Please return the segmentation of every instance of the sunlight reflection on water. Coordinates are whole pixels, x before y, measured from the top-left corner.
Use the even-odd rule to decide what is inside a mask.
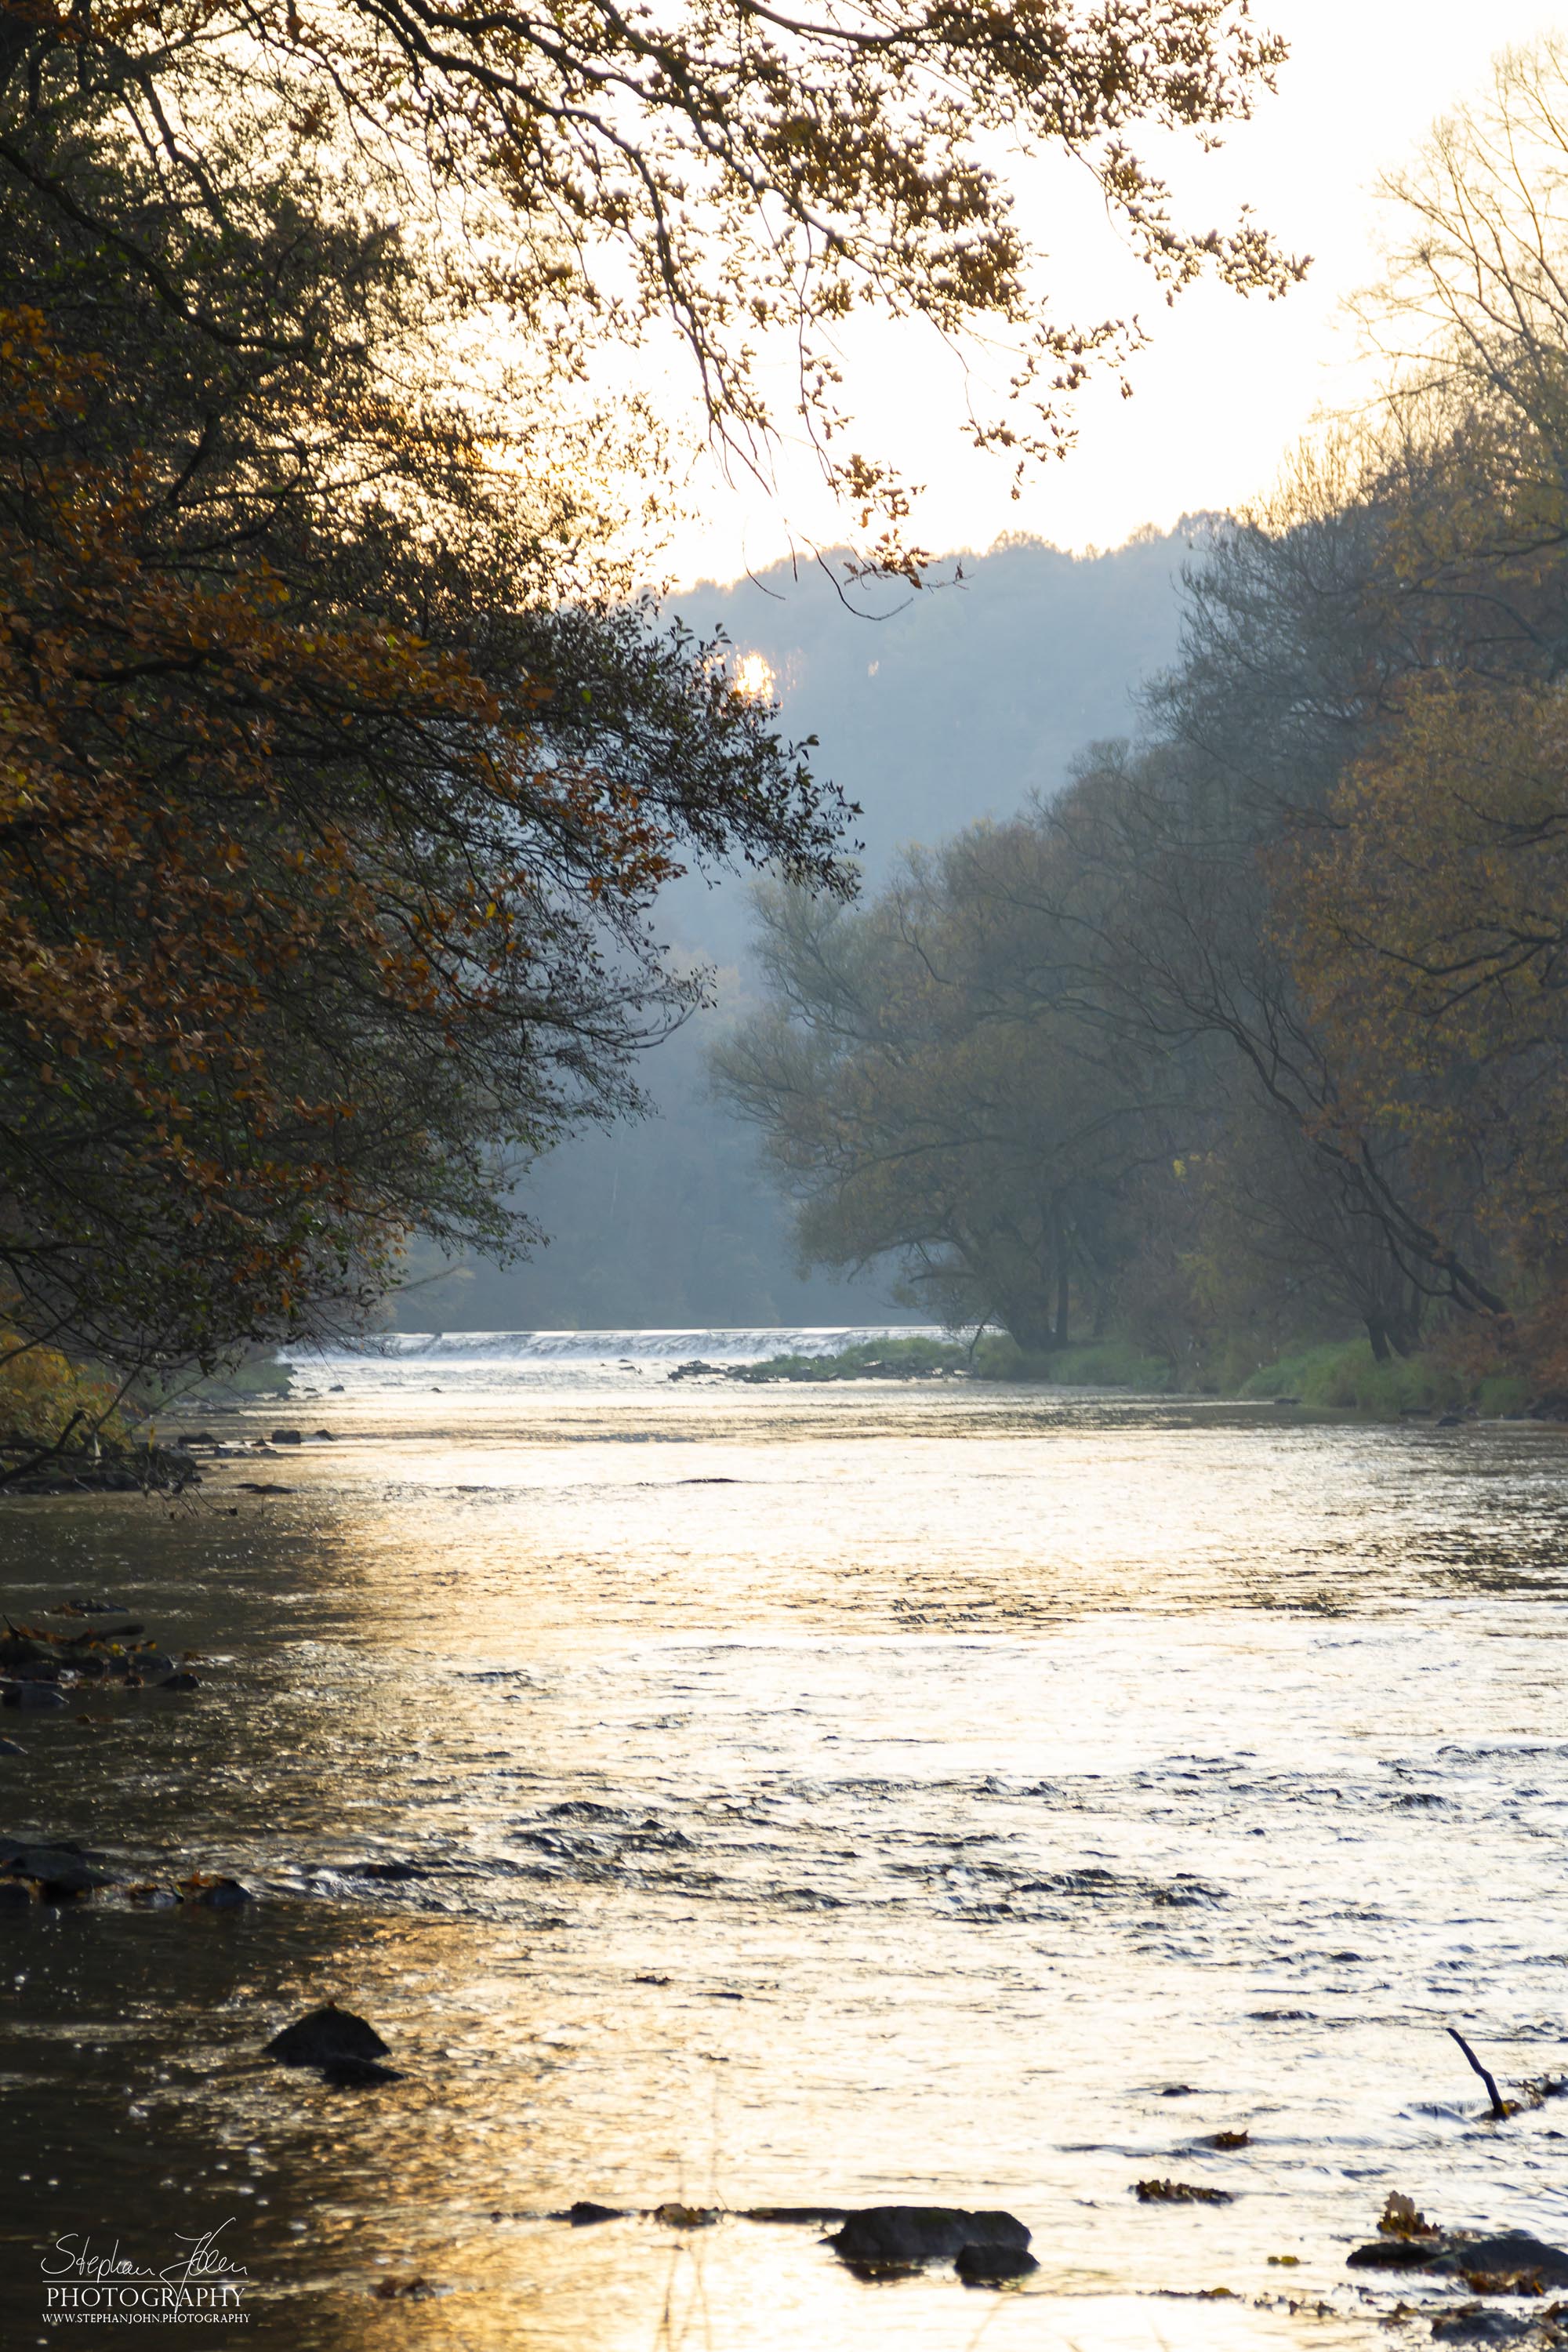
[[[775,1390],[670,1382],[665,1370],[433,1360],[314,1368],[291,1405],[230,1416],[231,1427],[327,1422],[337,1441],[216,1470],[193,1509],[102,1499],[8,1506],[0,1531],[8,1612],[102,1583],[170,1643],[219,1658],[193,1703],[105,1698],[103,1730],[27,1717],[7,1774],[11,1822],[96,1843],[141,1875],[193,1856],[264,1892],[244,1914],[43,1914],[5,1926],[6,2137],[31,2178],[5,2223],[15,2309],[37,2316],[35,2243],[66,2229],[168,2237],[174,2215],[234,2211],[264,2293],[246,2340],[342,2352],[368,2344],[819,2350],[1073,2347],[1116,2352],[1379,2342],[1400,2282],[1365,2289],[1342,2264],[1395,2186],[1446,2220],[1565,2231],[1563,2101],[1493,2127],[1442,2027],[1457,2021],[1513,2081],[1563,2065],[1565,1438],[1538,1427],[1363,1429],[1221,1409],[950,1384]],[[1041,2268],[1026,2290],[994,2299],[944,2275],[868,2287],[843,2273],[811,2229],[620,2221],[577,2231],[539,2217],[579,2196],[630,2206],[919,2200],[1007,2207],[1031,2224]],[[380,2024],[408,2082],[357,2098],[268,2067],[255,2053],[284,2015],[334,1992]],[[1139,2206],[1131,2184],[1156,2173],[1234,2190],[1223,2208]],[[391,2310],[367,2290],[389,2273],[443,2290]],[[419,1874],[377,1884],[352,1866],[379,1857]],[[253,1475],[293,1489],[268,1499],[233,1491]],[[1232,2155],[1200,2145],[1226,2126],[1251,2133]]]

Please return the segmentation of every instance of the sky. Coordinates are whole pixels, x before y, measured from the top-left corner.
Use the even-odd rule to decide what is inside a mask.
[[[1408,160],[1435,119],[1481,89],[1498,50],[1568,25],[1568,5],[1512,0],[1254,0],[1254,16],[1290,42],[1277,96],[1260,98],[1254,121],[1232,129],[1218,154],[1201,156],[1191,141],[1152,150],[1193,225],[1223,224],[1245,203],[1289,251],[1313,256],[1308,280],[1276,303],[1204,284],[1169,310],[1145,273],[1122,252],[1088,192],[1047,171],[1025,190],[1026,216],[1050,254],[1046,288],[1059,307],[1082,317],[1135,305],[1153,337],[1132,368],[1132,400],[1107,386],[1080,402],[1079,441],[1068,457],[1037,473],[1015,504],[1008,462],[974,456],[960,434],[964,385],[958,365],[917,329],[863,324],[846,348],[868,441],[891,449],[926,490],[916,514],[915,534],[931,550],[984,548],[1014,530],[1076,550],[1119,545],[1144,523],[1168,529],[1184,513],[1233,508],[1266,491],[1283,456],[1320,410],[1352,406],[1371,391],[1371,371],[1342,314],[1345,298],[1374,278],[1388,211],[1373,194],[1378,174]],[[792,549],[842,538],[807,459],[786,446],[774,496],[750,483],[729,488],[703,463],[691,488],[698,513],[664,558],[676,579],[732,579],[776,562]]]

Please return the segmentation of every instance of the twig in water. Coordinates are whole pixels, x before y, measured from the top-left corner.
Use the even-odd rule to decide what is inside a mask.
[[[1481,2063],[1465,2038],[1457,2029],[1449,2027],[1447,2031],[1457,2042],[1471,2068],[1485,2084],[1491,2102],[1491,2112],[1495,2117],[1506,2119],[1510,2111],[1500,2095],[1495,2078]]]

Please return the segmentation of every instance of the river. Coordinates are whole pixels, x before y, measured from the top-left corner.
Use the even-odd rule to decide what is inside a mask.
[[[5,2166],[0,2319],[5,2346],[49,2342],[39,2268],[61,2239],[169,2262],[181,2238],[217,2229],[247,2276],[244,2341],[300,2352],[1220,2352],[1425,2343],[1430,2290],[1344,2268],[1394,2189],[1445,2222],[1568,2234],[1568,2099],[1496,2123],[1445,2027],[1458,2025],[1508,2086],[1563,2068],[1568,1976],[1568,1435],[1536,1424],[1375,1427],[1251,1408],[945,1381],[762,1388],[669,1378],[672,1356],[756,1353],[777,1334],[491,1343],[310,1361],[289,1402],[202,1417],[215,1430],[330,1429],[332,1439],[216,1464],[195,1497],[12,1500],[0,1517],[2,1606],[18,1620],[70,1593],[114,1599],[173,1650],[199,1653],[195,1695],[99,1689],[61,1714],[0,1717],[26,1754],[0,1759],[4,1828],[100,1848],[118,1878],[233,1873],[259,1898],[235,1910],[140,1909],[111,1895],[0,1917]],[[1039,2271],[1005,2293],[967,2287],[949,2271],[868,2284],[841,2267],[813,2228],[739,2220],[748,2207],[898,2201],[1007,2208],[1032,2228]],[[258,2055],[279,2023],[331,1996],[374,2021],[405,2081],[344,2092]],[[1227,2190],[1225,2205],[1139,2203],[1148,2177]],[[589,2228],[545,2217],[584,2197],[640,2212]],[[721,2214],[692,2228],[646,2217],[669,2200]]]

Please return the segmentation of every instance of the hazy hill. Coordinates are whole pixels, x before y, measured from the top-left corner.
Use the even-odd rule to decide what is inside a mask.
[[[1133,727],[1132,688],[1175,653],[1176,578],[1190,544],[1184,528],[1173,534],[1143,533],[1116,551],[1076,557],[1037,541],[1016,540],[941,567],[957,584],[842,598],[822,568],[778,566],[751,581],[699,584],[671,600],[671,609],[703,635],[721,626],[740,653],[760,654],[773,672],[789,730],[819,738],[816,762],[863,810],[857,825],[868,879],[879,881],[903,845],[935,839],[1058,785],[1080,745]],[[662,1105],[659,1119],[570,1142],[541,1166],[528,1187],[529,1204],[554,1241],[534,1262],[504,1273],[479,1264],[406,1297],[397,1318],[407,1328],[493,1328],[852,1320],[888,1311],[886,1283],[799,1282],[792,1271],[787,1213],[758,1168],[751,1138],[704,1097],[700,1026],[650,1055],[644,1082]],[[744,967],[749,912],[744,881],[725,877],[714,888],[690,877],[665,895],[665,936],[721,966]]]

